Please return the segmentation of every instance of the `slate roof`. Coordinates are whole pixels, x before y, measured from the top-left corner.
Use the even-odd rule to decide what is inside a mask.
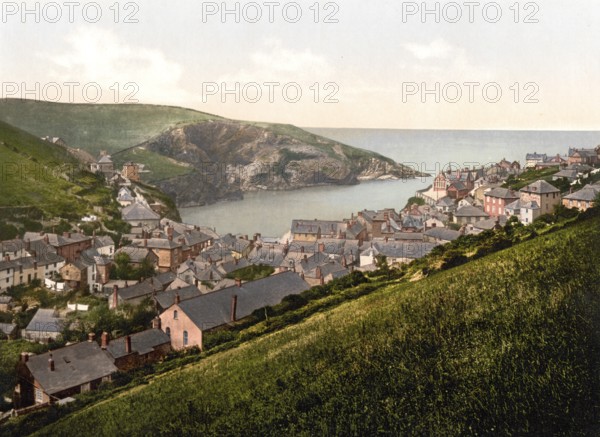
[[[176,296],[178,293],[181,302],[201,296],[202,294],[199,289],[192,285],[188,285],[180,289],[169,290],[158,294],[155,296],[155,300],[162,309],[167,309],[175,303]]]
[[[580,190],[570,194],[563,198],[569,200],[584,201],[593,201],[600,192],[600,187],[592,185],[587,185]]]
[[[237,296],[237,320],[248,316],[255,310],[280,303],[283,298],[289,295],[295,295],[309,289],[309,285],[294,272],[284,272],[256,281],[245,283],[240,287],[234,286],[179,303],[179,308],[201,329],[211,329],[231,322],[231,304],[233,295]]]
[[[505,209],[512,210],[519,210],[519,212],[521,208],[532,209],[539,209],[539,205],[535,202],[524,202],[520,200],[518,200],[506,206]]]
[[[170,338],[161,329],[149,329],[136,334],[130,335],[132,353],[136,353],[140,355],[145,355],[152,352],[158,347],[165,344],[170,344]],[[117,359],[128,355],[126,352],[126,337],[120,337],[120,338],[109,341],[107,348],[108,353],[115,359]]]
[[[149,279],[145,281],[125,288],[117,290],[118,296],[125,301],[151,295],[155,292],[162,291],[162,285],[157,282],[152,283]]]
[[[79,233],[70,233],[70,236],[61,235],[52,233],[40,235],[40,232],[26,232],[23,238],[24,241],[30,240],[31,244],[35,241],[44,240],[47,235],[48,239],[48,245],[55,247],[60,247],[68,245],[85,241],[91,240],[93,238]]]
[[[577,179],[579,173],[575,170],[571,170],[565,169],[566,170],[562,170],[552,176],[555,178],[558,178]]]
[[[99,158],[97,162],[99,164],[112,164],[113,162],[110,156],[109,155],[105,155]]]
[[[121,211],[123,220],[129,221],[144,220],[160,220],[160,216],[149,208],[139,203],[133,203],[133,204],[122,209]]]
[[[37,332],[58,333],[62,331],[64,324],[64,320],[57,315],[53,309],[39,309],[34,316],[28,325],[25,331],[33,332]]]
[[[26,365],[35,379],[47,394],[52,395],[74,387],[109,376],[118,370],[114,365],[110,357],[100,347],[96,342],[83,342],[42,354],[30,356]],[[50,372],[49,361],[51,354],[54,361],[55,370]]]
[[[453,241],[457,239],[461,236],[461,232],[445,228],[433,228],[426,231],[425,234],[426,236],[440,240],[447,241]]]
[[[490,197],[508,200],[513,199],[519,199],[519,194],[512,190],[498,187],[499,188],[494,188],[484,193],[485,197]]]
[[[128,255],[132,263],[141,263],[145,259],[150,256],[150,258],[157,258],[148,248],[137,246],[126,246],[120,248],[115,252],[115,256],[119,254],[124,253]]]
[[[0,252],[17,252],[24,249],[25,245],[23,240],[18,239],[14,239],[12,240],[8,240],[0,241]]]
[[[455,203],[453,199],[447,196],[445,196],[438,200],[436,204],[438,206],[451,207],[455,205]]]
[[[542,194],[556,193],[560,193],[560,190],[555,187],[549,183],[543,180],[539,180],[521,189],[520,191],[525,193]]]
[[[394,234],[394,238],[395,240],[406,241],[422,241],[423,239],[423,233],[419,232],[399,232]]]
[[[467,205],[462,207],[456,211],[455,216],[456,217],[488,217],[490,216],[481,209],[470,205]]]
[[[484,230],[492,230],[498,225],[502,226],[506,225],[507,221],[507,217],[505,215],[501,215],[496,218],[492,218],[485,220],[483,220],[473,224],[473,227]]]

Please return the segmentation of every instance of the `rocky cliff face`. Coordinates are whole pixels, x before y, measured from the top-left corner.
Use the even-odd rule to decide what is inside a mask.
[[[264,126],[232,121],[209,121],[176,128],[166,132],[140,146],[146,149],[191,165],[194,170],[191,174],[159,182],[160,188],[175,199],[179,207],[209,204],[221,200],[241,199],[244,192],[259,190],[288,190],[327,184],[355,184],[362,180],[415,177],[412,170],[378,154],[354,148],[314,135],[291,126],[271,125]]]

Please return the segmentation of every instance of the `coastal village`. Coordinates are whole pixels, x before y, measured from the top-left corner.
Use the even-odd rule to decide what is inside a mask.
[[[126,372],[163,359],[171,352],[195,348],[203,351],[205,335],[242,320],[258,310],[279,304],[283,299],[346,276],[355,271],[368,272],[376,270],[384,260],[390,266],[407,264],[428,254],[437,246],[449,243],[463,236],[494,230],[512,220],[528,225],[559,207],[586,211],[600,194],[600,183],[596,182],[600,164],[600,146],[594,149],[570,149],[565,157],[534,153],[527,154],[524,165],[504,160],[485,168],[452,168],[435,175],[431,186],[417,192],[406,206],[390,205],[389,209],[356,211],[349,217],[331,221],[302,217],[291,219],[289,233],[277,238],[260,235],[219,235],[212,228],[175,222],[163,216],[163,205],[149,200],[138,185],[145,168],[133,162],[126,162],[118,172],[111,157],[104,153],[90,165],[90,171],[104,175],[107,183],[118,188],[117,200],[121,207],[121,217],[129,229],[118,244],[100,232],[87,235],[80,229],[62,233],[26,232],[21,238],[0,242],[0,312],[16,316],[26,309],[10,295],[14,288],[35,283],[51,293],[63,294],[74,289],[104,300],[111,311],[116,313],[141,306],[149,306],[155,315],[150,326],[129,335],[121,335],[117,332],[90,333],[86,341],[70,344],[39,354],[23,353],[16,370],[18,378],[13,397],[13,415],[24,414],[51,404],[69,402],[74,395],[96,389],[119,372]],[[39,306],[26,327],[20,330],[16,322],[0,323],[0,341],[9,342],[19,338],[51,345],[78,322],[68,315],[85,313],[90,305],[75,301],[62,308]],[[530,182],[516,190],[509,185],[526,171],[548,172],[549,177]],[[126,270],[144,272],[138,279],[124,278]],[[258,278],[244,279],[248,272],[259,272]]]

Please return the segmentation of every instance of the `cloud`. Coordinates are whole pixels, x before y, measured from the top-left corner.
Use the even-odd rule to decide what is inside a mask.
[[[290,82],[307,83],[322,81],[332,81],[336,79],[335,69],[325,57],[315,53],[310,48],[299,51],[284,47],[280,39],[265,39],[262,46],[259,50],[249,54],[249,60],[248,65],[231,74],[227,74],[219,79],[223,82],[255,82],[262,83],[272,81],[284,83]]]
[[[406,43],[401,46],[415,57],[420,60],[437,59],[447,59],[456,51],[452,46],[442,39],[437,39],[427,44]]]
[[[142,103],[180,103],[185,101],[187,94],[179,85],[183,72],[183,67],[170,59],[160,50],[134,46],[120,38],[112,31],[90,27],[88,28],[79,28],[65,37],[64,49],[53,53],[45,53],[39,55],[48,67],[50,77],[60,83],[74,81],[82,83],[97,82],[102,88],[104,95],[114,101],[114,94],[109,88],[116,82],[120,84],[122,94],[118,102],[122,102],[127,93],[122,89],[126,83],[134,82],[140,88],[135,97]]]

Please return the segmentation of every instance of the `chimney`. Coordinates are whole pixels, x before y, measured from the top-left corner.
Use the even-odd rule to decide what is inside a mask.
[[[237,320],[236,314],[237,312],[237,299],[238,299],[237,295],[233,295],[232,297],[231,304],[231,321],[234,322]]]
[[[27,363],[29,360],[29,353],[25,352],[22,352],[20,356],[22,364],[23,363]]]
[[[10,262],[10,255],[5,255],[4,260],[8,262],[9,260]]]
[[[237,278],[235,279],[236,285],[239,288],[243,287],[242,286],[242,280],[239,278]]]
[[[131,339],[131,338],[128,334],[125,338],[125,351],[128,355],[129,354],[132,352]]]
[[[179,293],[178,292],[175,295],[175,297],[174,301],[176,305],[180,304],[181,300]]]
[[[159,317],[155,317],[152,322],[152,328],[155,329],[161,329],[161,320]]]
[[[53,359],[53,355],[51,353],[48,360],[49,369],[51,372],[55,371],[55,364]]]
[[[303,244],[300,248],[300,252],[303,253],[304,253],[304,249],[305,251]]]
[[[307,262],[308,257],[307,256],[305,253],[304,258],[304,262]]]
[[[318,247],[320,253],[325,252],[325,244],[321,242]]]
[[[44,236],[44,241],[47,245],[49,242],[49,238],[47,234],[45,235]]]
[[[316,278],[318,279],[322,279],[322,271],[320,266],[316,268]]]
[[[95,338],[95,334],[93,333],[89,333],[88,336],[88,342],[94,342]]]
[[[107,332],[103,332],[101,336],[101,348],[104,350],[106,350],[108,346],[109,340],[109,336]]]

